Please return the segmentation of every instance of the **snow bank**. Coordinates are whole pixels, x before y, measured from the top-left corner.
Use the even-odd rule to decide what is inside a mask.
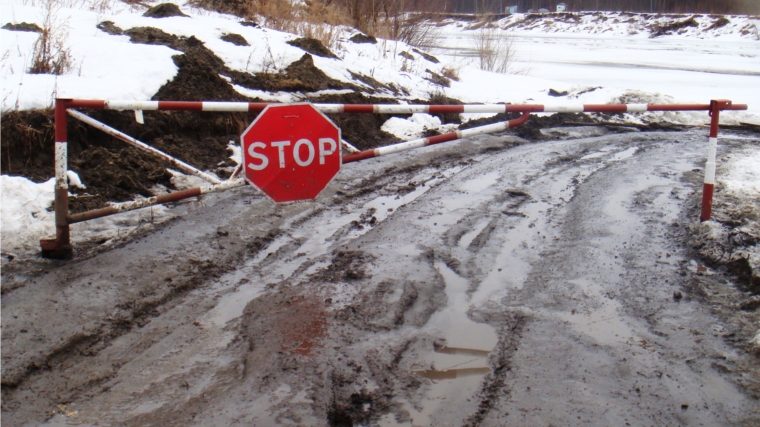
[[[701,15],[652,14],[617,12],[571,12],[540,15],[536,14],[515,14],[498,21],[497,25],[502,28],[520,32],[533,33],[596,34],[636,37],[674,37],[707,39],[718,38],[759,40],[757,25],[757,20],[744,16]]]
[[[0,227],[2,234],[2,253],[12,253],[25,252],[32,247],[39,247],[39,238],[46,235],[54,236],[54,214],[52,207],[54,196],[55,178],[51,179],[43,183],[34,183],[26,178],[0,175],[0,189],[2,200],[0,207]]]
[[[746,197],[753,198],[756,202],[760,203],[760,150],[741,157],[731,162],[728,168],[728,175],[719,180],[725,185],[725,191],[738,197]]]

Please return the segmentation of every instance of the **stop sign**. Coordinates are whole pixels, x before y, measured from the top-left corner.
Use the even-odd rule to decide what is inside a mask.
[[[276,202],[285,202],[315,199],[340,170],[342,162],[340,140],[340,129],[323,114],[314,108],[311,104],[269,105],[262,112],[241,135],[241,142],[246,179]]]

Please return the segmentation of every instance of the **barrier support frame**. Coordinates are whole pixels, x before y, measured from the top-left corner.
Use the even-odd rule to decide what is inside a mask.
[[[531,113],[568,112],[603,112],[614,113],[660,111],[708,111],[711,118],[708,158],[706,163],[701,216],[702,221],[710,220],[715,176],[715,163],[720,110],[747,110],[746,104],[733,104],[728,100],[713,100],[708,104],[590,104],[580,105],[500,104],[474,105],[384,105],[312,104],[323,113],[384,113],[388,114],[439,113],[523,113],[518,119],[406,142],[350,154],[343,156],[343,164],[455,140],[478,134],[498,132],[523,124]],[[224,182],[178,191],[163,195],[123,203],[96,210],[70,215],[69,208],[67,174],[68,169],[67,128],[68,109],[78,108],[147,111],[156,110],[233,112],[261,112],[268,103],[229,102],[159,101],[123,101],[56,99],[54,116],[55,142],[55,184],[54,199],[56,236],[52,239],[40,239],[43,258],[69,259],[74,255],[70,239],[70,224],[163,203],[167,203],[245,185],[245,180],[236,177],[242,168],[237,168],[231,178]],[[101,130],[109,132],[106,128],[112,129],[101,123]]]

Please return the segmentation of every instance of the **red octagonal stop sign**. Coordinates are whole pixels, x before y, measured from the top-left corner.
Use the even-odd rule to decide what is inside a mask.
[[[241,141],[246,179],[276,202],[285,202],[315,199],[339,171],[342,163],[340,140],[340,129],[322,113],[317,110],[310,104],[293,104],[289,105],[268,105],[241,136]]]

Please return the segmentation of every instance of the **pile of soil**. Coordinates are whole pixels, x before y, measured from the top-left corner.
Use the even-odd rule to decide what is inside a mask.
[[[573,126],[579,123],[587,123],[591,124],[597,122],[593,118],[585,114],[579,113],[556,113],[552,115],[540,117],[535,115],[530,115],[527,121],[522,125],[510,130],[522,138],[534,141],[545,139],[544,135],[540,131],[540,129],[564,126],[568,123],[573,123]],[[520,113],[500,113],[495,116],[468,121],[460,126],[461,130],[515,119],[519,117]]]
[[[111,35],[122,35],[123,31],[120,27],[116,26],[112,21],[104,21],[100,23],[95,27]]]
[[[170,180],[172,176],[167,170],[168,164],[131,146],[116,150],[109,150],[103,147],[93,147],[83,152],[70,162],[70,169],[76,171],[88,187],[87,195],[81,194],[70,199],[70,210],[77,212],[101,207],[109,201],[126,201],[133,200],[135,194],[145,197],[150,197],[156,195],[148,189],[157,184],[161,184],[169,188],[173,188]]]
[[[361,33],[357,33],[348,40],[354,43],[361,44],[367,43],[368,44],[377,44],[377,40],[375,37],[367,35]]]
[[[286,43],[292,46],[297,47],[301,49],[310,54],[322,57],[328,58],[339,59],[335,54],[322,44],[322,42],[316,39],[312,38],[300,38],[286,42]]]
[[[176,4],[170,3],[163,3],[150,8],[142,15],[146,17],[158,18],[175,17],[173,16],[190,17],[183,13]]]
[[[435,57],[431,55],[421,51],[415,48],[412,49],[413,52],[418,54],[428,61],[437,64],[441,62]]]
[[[250,46],[246,39],[241,35],[236,33],[226,33],[221,36],[220,39],[228,42],[238,46]]]
[[[692,16],[687,19],[680,21],[675,22],[662,26],[656,26],[652,28],[652,32],[649,38],[654,38],[675,33],[682,29],[689,27],[698,27],[699,25],[694,16]]]
[[[385,91],[394,94],[392,95],[408,94],[408,91],[404,88],[396,85],[392,83],[384,84],[369,76],[360,73],[356,73],[348,69],[349,74],[351,75],[352,79],[363,83],[372,88],[373,89],[367,90],[365,88],[365,92],[376,93]]]
[[[281,72],[275,73],[259,73],[255,75],[233,71],[230,75],[234,82],[250,89],[258,89],[273,92],[281,91],[292,92],[314,92],[329,89],[356,89],[355,86],[331,78],[314,65],[312,56],[306,52],[299,60],[292,63]]]
[[[42,32],[42,28],[40,28],[37,24],[24,22],[18,24],[14,24],[9,22],[2,27],[2,29],[13,31],[30,32]]]

